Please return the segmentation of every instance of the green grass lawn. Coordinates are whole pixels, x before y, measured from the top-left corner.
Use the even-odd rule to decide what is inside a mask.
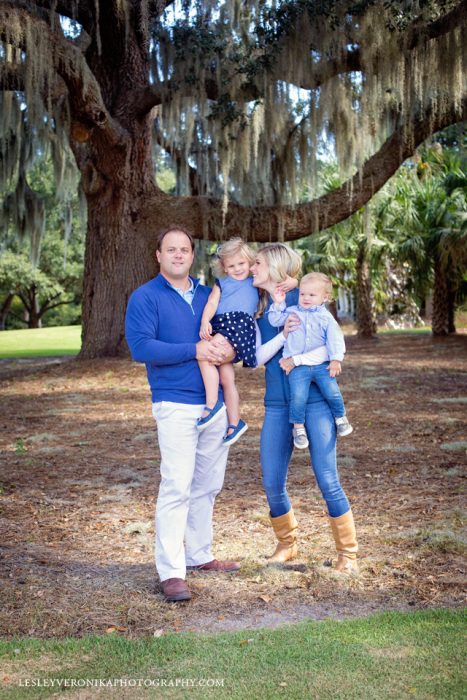
[[[62,327],[50,327],[38,329],[30,329],[7,331],[0,332],[0,359],[71,355],[77,355],[81,346],[81,326],[64,326]],[[430,327],[404,330],[380,330],[379,333],[390,334],[431,333]]]
[[[79,352],[81,345],[81,326],[64,326],[60,327],[49,327],[38,329],[32,329],[5,331],[0,332],[0,359],[9,358],[20,358],[69,355],[75,355]]]
[[[101,697],[164,697],[207,696],[243,700],[286,698],[330,700],[381,700],[411,698],[448,700],[466,698],[467,682],[465,671],[465,611],[431,610],[409,614],[386,613],[363,619],[340,621],[307,622],[274,630],[259,630],[217,635],[169,634],[156,638],[130,640],[116,634],[98,637],[46,641],[27,639],[0,642],[0,693],[3,700],[36,697],[48,697],[59,692],[57,687],[37,687],[38,679],[68,679],[67,694],[82,693],[87,678],[107,683],[111,679],[121,679]],[[92,697],[100,691],[94,685],[79,698]]]
[[[399,334],[413,334],[417,335],[422,334],[431,334],[431,326],[425,326],[423,327],[419,327],[407,329],[396,329],[382,328],[378,329],[378,334],[390,335]]]

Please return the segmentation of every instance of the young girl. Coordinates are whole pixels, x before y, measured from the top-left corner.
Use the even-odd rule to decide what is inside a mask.
[[[259,294],[250,276],[250,268],[255,259],[255,252],[240,238],[233,238],[218,247],[216,260],[213,266],[215,273],[221,277],[217,279],[206,304],[201,321],[200,339],[209,340],[218,333],[225,338],[236,353],[233,362],[243,360],[244,366],[256,367],[256,325],[254,319],[259,300]],[[210,424],[222,416],[226,407],[228,416],[228,429],[223,444],[230,445],[235,443],[248,428],[247,424],[239,417],[239,397],[235,382],[234,368],[231,362],[224,363],[219,368],[201,360],[199,364],[206,391],[206,407],[198,423],[198,429],[203,430]],[[219,381],[222,385],[226,405],[218,400]]]

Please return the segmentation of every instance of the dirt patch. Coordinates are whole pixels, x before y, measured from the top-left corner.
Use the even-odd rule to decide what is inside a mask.
[[[144,368],[125,360],[82,362],[1,362],[2,425],[0,479],[0,584],[2,591],[0,634],[44,637],[104,633],[109,630],[132,637],[176,630],[214,631],[269,626],[311,618],[359,616],[381,610],[463,605],[465,533],[461,507],[465,468],[465,364],[467,336],[457,336],[440,341],[424,336],[386,336],[367,344],[352,337],[341,383],[355,433],[339,441],[340,473],[356,517],[360,547],[361,577],[349,579],[338,578],[327,564],[335,555],[323,502],[311,475],[308,456],[295,452],[290,468],[289,489],[300,526],[300,558],[285,567],[267,567],[265,556],[275,549],[260,478],[259,437],[262,418],[263,372],[237,371],[244,412],[251,429],[231,451],[224,489],[218,499],[215,514],[215,556],[242,559],[242,570],[235,575],[190,574],[189,581],[195,597],[188,605],[165,604],[160,593],[153,564],[154,516],[159,456]]]

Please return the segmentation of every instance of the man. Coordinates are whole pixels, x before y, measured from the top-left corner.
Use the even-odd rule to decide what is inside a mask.
[[[160,234],[156,253],[160,268],[158,276],[140,287],[130,297],[126,317],[126,338],[134,360],[145,363],[152,395],[153,413],[157,424],[161,461],[160,469],[161,477],[156,510],[156,566],[162,585],[162,590],[167,601],[190,600],[191,594],[185,581],[187,568],[208,571],[234,572],[240,568],[237,562],[215,560],[212,553],[212,521],[214,501],[222,487],[228,452],[222,441],[227,425],[225,409],[201,432],[196,425],[205,405],[205,391],[198,365],[198,359],[220,364],[226,355],[222,344],[199,340],[200,321],[210,290],[188,275],[194,258],[194,242],[190,233],[181,227],[172,227]]]

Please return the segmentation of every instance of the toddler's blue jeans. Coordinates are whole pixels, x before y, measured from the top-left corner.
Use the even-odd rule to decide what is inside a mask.
[[[280,406],[266,406],[265,415],[261,436],[260,451],[263,483],[272,517],[278,517],[289,512],[291,505],[286,486],[289,463],[293,448],[292,426],[289,421],[289,406],[285,404]],[[330,517],[338,517],[349,511],[350,505],[340,483],[336,462],[336,428],[330,409],[323,399],[306,405],[305,424],[310,442],[311,465],[319,488],[327,506]]]
[[[305,423],[305,415],[307,402],[311,383],[315,382],[323,397],[329,406],[334,419],[345,415],[345,408],[343,398],[337,382],[335,378],[330,377],[328,367],[330,363],[326,362],[319,365],[310,366],[304,365],[300,365],[294,368],[288,375],[290,392],[289,415],[289,421],[293,424],[301,424]]]

